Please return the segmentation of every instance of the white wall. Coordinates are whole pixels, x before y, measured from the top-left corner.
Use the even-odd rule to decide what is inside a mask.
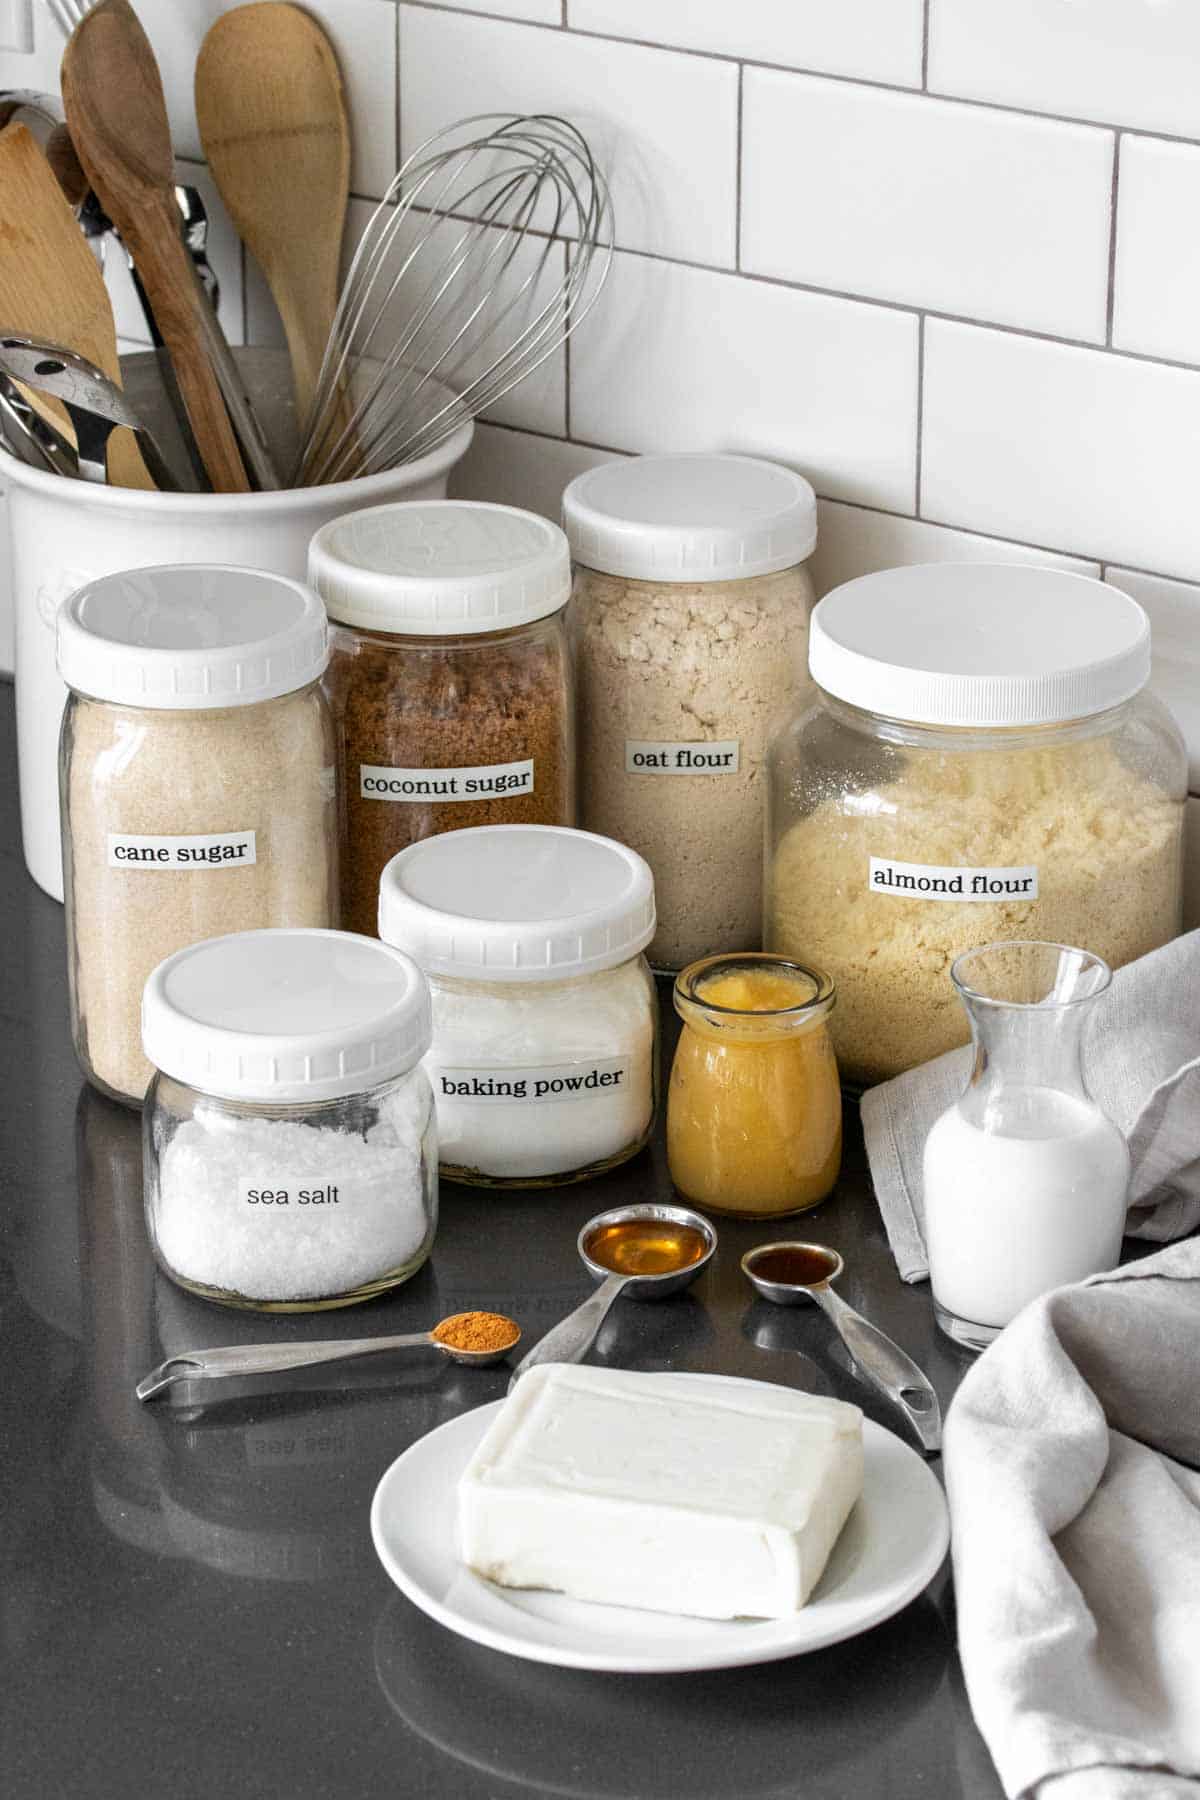
[[[588,130],[613,175],[619,249],[607,294],[551,378],[480,431],[459,489],[555,511],[564,480],[603,455],[672,447],[760,451],[803,469],[822,498],[821,586],[873,567],[928,558],[1054,560],[1128,587],[1152,612],[1160,685],[1189,733],[1194,791],[1200,796],[1200,30],[1200,4],[1154,0],[462,0],[450,5],[371,0],[312,0],[334,40],[347,82],[356,141],[354,193],[377,198],[402,154],[445,121],[479,110],[564,110]],[[200,158],[189,84],[196,47],[223,0],[136,0],[163,67],[180,156]],[[263,285],[225,229],[217,243],[230,337],[262,342],[278,335]],[[0,51],[0,84],[53,86],[60,41],[48,15],[35,6],[33,54]],[[131,340],[143,334],[128,292],[118,295],[118,321]]]

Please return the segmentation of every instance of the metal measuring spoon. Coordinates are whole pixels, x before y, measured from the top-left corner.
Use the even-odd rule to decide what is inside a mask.
[[[778,1305],[796,1305],[810,1300],[818,1305],[837,1331],[862,1376],[904,1414],[927,1455],[941,1451],[941,1413],[937,1395],[923,1372],[886,1334],[855,1311],[834,1292],[831,1285],[843,1272],[843,1258],[828,1246],[788,1240],[759,1246],[742,1256],[741,1269],[761,1297]],[[771,1255],[779,1262],[787,1255],[801,1266],[791,1280],[771,1279]]]
[[[339,1360],[416,1347],[433,1347],[457,1363],[479,1366],[494,1364],[509,1354],[520,1341],[521,1331],[510,1319],[515,1336],[499,1350],[474,1351],[456,1348],[435,1334],[451,1321],[447,1318],[431,1331],[353,1340],[335,1340],[279,1345],[251,1345],[222,1347],[181,1352],[163,1361],[135,1386],[136,1398],[147,1401],[176,1382],[233,1378],[292,1370]]]
[[[578,1252],[591,1277],[601,1284],[595,1293],[545,1335],[520,1361],[509,1383],[509,1392],[528,1369],[544,1362],[580,1363],[590,1350],[614,1301],[624,1292],[641,1299],[660,1299],[686,1289],[711,1259],[717,1246],[716,1232],[706,1218],[688,1208],[666,1204],[639,1204],[609,1210],[592,1218],[582,1227],[577,1240]],[[606,1228],[634,1222],[684,1226],[698,1232],[704,1240],[703,1253],[691,1262],[661,1273],[621,1272],[595,1259],[588,1248]]]

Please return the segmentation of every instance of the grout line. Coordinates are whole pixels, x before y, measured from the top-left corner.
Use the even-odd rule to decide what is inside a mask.
[[[565,30],[569,28],[568,9],[568,0],[561,0],[561,29]]]
[[[921,519],[924,404],[925,333],[926,319],[922,313],[919,318],[917,352],[916,434],[914,494],[914,516]]]
[[[1115,290],[1117,256],[1119,181],[1122,133],[1118,132],[1114,140],[1110,209],[1105,343],[1108,348],[1113,348],[1113,336],[1115,305]]]
[[[395,165],[398,170],[402,159],[402,94],[403,90],[402,75],[402,19],[401,6],[397,5],[395,11],[394,53],[395,59],[395,89],[393,113],[393,122],[395,157]]]
[[[921,78],[921,88],[922,92],[928,92],[928,78],[931,20],[931,0],[924,0],[922,27]]]
[[[735,225],[734,270],[741,273],[742,264],[743,153],[744,131],[744,66],[739,62],[738,73],[735,138]]]

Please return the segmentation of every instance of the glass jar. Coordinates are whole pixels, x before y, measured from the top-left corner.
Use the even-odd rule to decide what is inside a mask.
[[[889,1078],[964,1042],[969,1032],[948,976],[957,954],[991,940],[1022,937],[1078,944],[1117,967],[1155,948],[1180,931],[1186,757],[1180,734],[1166,709],[1144,689],[1150,670],[1150,625],[1138,603],[1104,583],[1055,570],[989,565],[936,565],[887,571],[857,579],[825,597],[813,614],[809,662],[819,694],[776,735],[771,746],[765,938],[770,949],[827,966],[839,990],[832,1032],[843,1078],[859,1086]]]
[[[706,1210],[764,1220],[809,1209],[831,1193],[840,1169],[842,1134],[841,1090],[827,1025],[835,994],[829,977],[799,964],[762,953],[704,958],[683,971],[675,982],[674,1003],[683,1024],[670,1077],[667,1120],[668,1162],[673,1183],[684,1199]]]
[[[342,923],[361,934],[375,933],[380,875],[390,858],[411,843],[444,832],[499,823],[575,823],[574,685],[563,614],[570,590],[569,552],[561,530],[538,516],[508,507],[465,502],[398,503],[357,512],[321,528],[310,547],[310,579],[325,601],[332,624],[327,689],[337,724],[343,805]]]
[[[816,543],[816,504],[810,485],[787,468],[740,456],[684,455],[620,459],[577,476],[564,493],[564,521],[576,567],[573,631],[579,683],[581,823],[638,849],[654,870],[659,924],[649,955],[655,967],[673,972],[706,953],[756,947],[760,940],[765,747],[776,718],[806,689],[805,646],[813,591],[805,562]]]
[[[98,578],[65,603],[58,625],[58,666],[70,690],[61,739],[63,851],[72,1029],[78,1057],[88,1080],[117,1100],[140,1106],[152,1072],[140,1044],[139,1011],[145,979],[162,959],[187,944],[231,931],[276,926],[331,926],[337,919],[337,815],[332,721],[319,685],[328,650],[321,601],[301,584],[259,571],[199,566],[150,569]]]
[[[332,931],[274,930],[234,934],[190,947],[161,963],[146,985],[143,1010],[144,1051],[157,1070],[143,1114],[146,1214],[151,1246],[162,1269],[180,1287],[227,1305],[283,1312],[319,1310],[366,1299],[408,1279],[428,1258],[437,1222],[436,1123],[430,1086],[419,1062],[430,1043],[429,989],[412,960],[378,942]]]
[[[658,997],[643,952],[654,931],[654,882],[643,858],[611,840],[564,828],[507,826],[452,833],[412,846],[387,865],[380,888],[379,928],[382,939],[407,951],[428,975],[432,995],[433,1041],[426,1063],[437,1101],[442,1175],[473,1184],[503,1187],[557,1185],[591,1177],[629,1159],[644,1146],[653,1128],[656,1103]]]

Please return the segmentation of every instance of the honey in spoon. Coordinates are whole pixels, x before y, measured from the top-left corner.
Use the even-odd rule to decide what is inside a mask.
[[[584,1250],[594,1262],[617,1274],[647,1276],[670,1274],[689,1267],[702,1259],[709,1247],[704,1234],[694,1226],[663,1219],[629,1219],[598,1227],[585,1241]]]

